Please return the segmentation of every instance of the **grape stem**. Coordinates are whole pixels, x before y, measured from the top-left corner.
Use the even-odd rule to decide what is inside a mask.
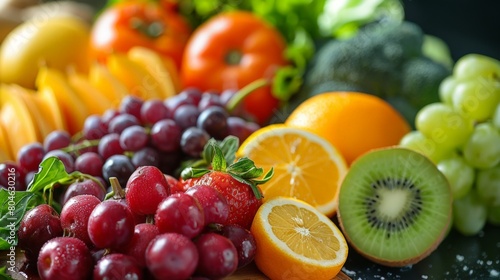
[[[116,200],[122,199],[125,198],[125,193],[118,180],[116,177],[110,177],[109,179],[112,190],[111,192],[106,195],[105,200],[112,198]]]
[[[256,90],[265,86],[267,86],[271,84],[270,80],[266,78],[262,78],[252,82],[241,89],[229,100],[226,106],[226,110],[230,113],[251,93]]]
[[[71,152],[78,152],[79,150],[91,147],[97,146],[99,143],[100,139],[96,139],[94,140],[85,140],[80,143],[76,144],[73,144],[61,149],[62,151],[70,153]]]

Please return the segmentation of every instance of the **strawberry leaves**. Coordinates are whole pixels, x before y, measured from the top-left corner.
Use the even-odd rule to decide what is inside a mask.
[[[230,174],[232,178],[241,183],[249,185],[257,199],[261,199],[263,196],[257,185],[265,183],[271,179],[274,173],[273,168],[271,168],[265,175],[263,169],[255,166],[254,162],[250,159],[245,157],[241,158],[234,162],[235,158],[235,153],[238,147],[238,139],[235,137],[229,136],[220,143],[213,139],[210,139],[204,149],[203,154],[205,161],[210,163],[211,169],[207,168],[187,167],[181,173],[181,177],[185,180],[192,178],[198,178],[210,172],[224,172]]]

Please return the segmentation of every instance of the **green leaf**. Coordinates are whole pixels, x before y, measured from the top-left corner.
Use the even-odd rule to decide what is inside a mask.
[[[210,138],[205,145],[203,150],[202,153],[202,158],[209,164],[211,163],[214,156],[214,150],[212,147],[213,145],[217,145],[217,141],[213,138]]]
[[[45,203],[40,194],[27,191],[9,191],[5,189],[0,189],[0,241],[0,250],[6,250],[13,246],[17,245],[17,231],[20,223],[26,212],[37,205]]]
[[[226,161],[226,162],[230,164],[234,162],[235,158],[235,155],[238,149],[239,145],[239,138],[236,137],[232,135],[230,135],[225,138],[219,143],[219,147],[221,148],[223,154]]]
[[[185,180],[192,178],[198,178],[210,172],[210,170],[208,169],[203,168],[199,168],[187,167],[189,168],[185,168],[181,173],[181,178]]]
[[[259,180],[257,179],[251,180],[257,184],[263,184],[267,182],[273,177],[274,173],[274,169],[272,167],[264,176],[263,178]]]
[[[273,79],[272,88],[272,95],[277,98],[283,101],[289,100],[291,96],[298,92],[303,82],[302,77],[303,71],[298,68],[290,66],[281,67],[276,73]]]
[[[210,146],[212,147],[214,155],[211,162],[212,168],[213,170],[220,171],[225,171],[227,167],[227,163],[225,159],[221,149],[217,144],[218,143],[212,143]]]
[[[8,267],[4,266],[0,268],[0,280],[5,280],[3,279],[7,280],[12,279],[12,277],[6,274],[7,268]]]
[[[70,176],[66,171],[65,167],[62,161],[56,157],[49,157],[41,162],[39,171],[35,174],[33,179],[27,189],[30,192],[37,192],[45,189],[46,186],[53,184],[57,182]]]
[[[228,167],[228,172],[232,174],[236,174],[241,177],[245,179],[252,179],[260,177],[263,173],[263,169],[261,168],[257,168],[252,160],[249,159],[245,157],[246,158],[241,158],[236,162]]]

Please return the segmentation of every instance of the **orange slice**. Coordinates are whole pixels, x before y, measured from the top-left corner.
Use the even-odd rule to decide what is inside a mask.
[[[48,90],[39,90],[38,92],[15,84],[8,84],[10,85],[5,85],[6,89],[12,94],[18,95],[23,100],[29,111],[40,133],[40,139],[42,139],[51,132],[55,130],[65,130],[65,123],[60,109],[58,106],[55,96]]]
[[[96,62],[92,66],[89,72],[89,80],[92,85],[97,89],[107,96],[108,99],[112,101],[113,108],[118,108],[122,98],[128,95],[128,90],[124,84],[116,77],[111,73],[107,66],[100,64]]]
[[[39,133],[40,133],[36,126],[36,122],[32,117],[24,101],[16,94],[12,94],[4,87],[0,87],[0,122],[4,129],[5,135],[11,150],[11,155],[15,158],[20,148],[27,144],[38,141],[40,140]]]
[[[327,216],[331,216],[337,211],[339,189],[342,179],[346,175],[348,167],[343,157],[332,144],[323,138],[303,129],[290,127],[280,124],[274,124],[257,130],[244,141],[237,152],[237,157],[247,157],[253,160],[256,165],[268,171],[272,166],[274,170],[274,175],[272,179],[260,186],[264,195],[264,201],[270,198],[281,196],[293,197],[304,201],[310,204]]]
[[[53,95],[56,97],[59,108],[60,108],[66,122],[66,127],[68,131],[72,135],[80,131],[83,127],[84,122],[89,113],[87,108],[83,103],[81,99],[76,92],[72,89],[67,80],[65,75],[60,71],[56,69],[45,67],[40,67],[36,82],[39,91],[48,89],[52,91]]]
[[[168,66],[169,65],[174,65],[172,61],[167,58],[163,58],[158,53],[151,49],[139,46],[135,46],[130,49],[127,54],[130,59],[135,62],[150,74],[156,81],[158,86],[158,90],[161,94],[163,99],[176,95],[179,89],[177,88],[178,82],[178,74],[176,69]]]
[[[7,138],[7,136],[5,132],[5,128],[3,126],[2,122],[0,122],[0,162],[4,162],[10,160],[14,160],[14,156],[12,154],[10,144]]]
[[[67,76],[67,80],[70,86],[78,96],[84,105],[88,109],[88,113],[91,114],[101,115],[108,109],[112,107],[112,101],[103,93],[91,84],[87,78],[87,77],[73,70],[69,70]]]
[[[114,53],[109,56],[107,60],[107,66],[110,72],[126,86],[130,94],[145,99],[150,99],[155,98],[162,99],[162,95],[159,91],[159,86],[156,80],[144,69],[137,63],[129,58],[126,54]]]
[[[257,251],[254,259],[258,269],[271,279],[332,279],[339,273],[347,258],[348,252],[348,245],[343,235],[337,226],[327,217],[313,207],[302,201],[292,198],[278,197],[267,201],[260,207],[255,216],[250,230],[256,239]]]

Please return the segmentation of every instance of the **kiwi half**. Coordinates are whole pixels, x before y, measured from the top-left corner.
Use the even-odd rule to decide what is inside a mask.
[[[441,242],[447,234],[452,214],[452,196],[449,184],[446,178],[428,158],[417,152],[405,148],[395,147],[389,147],[368,152],[353,162],[341,186],[339,196],[338,220],[341,228],[350,245],[363,256],[376,263],[388,266],[399,267],[416,263],[430,254]]]

